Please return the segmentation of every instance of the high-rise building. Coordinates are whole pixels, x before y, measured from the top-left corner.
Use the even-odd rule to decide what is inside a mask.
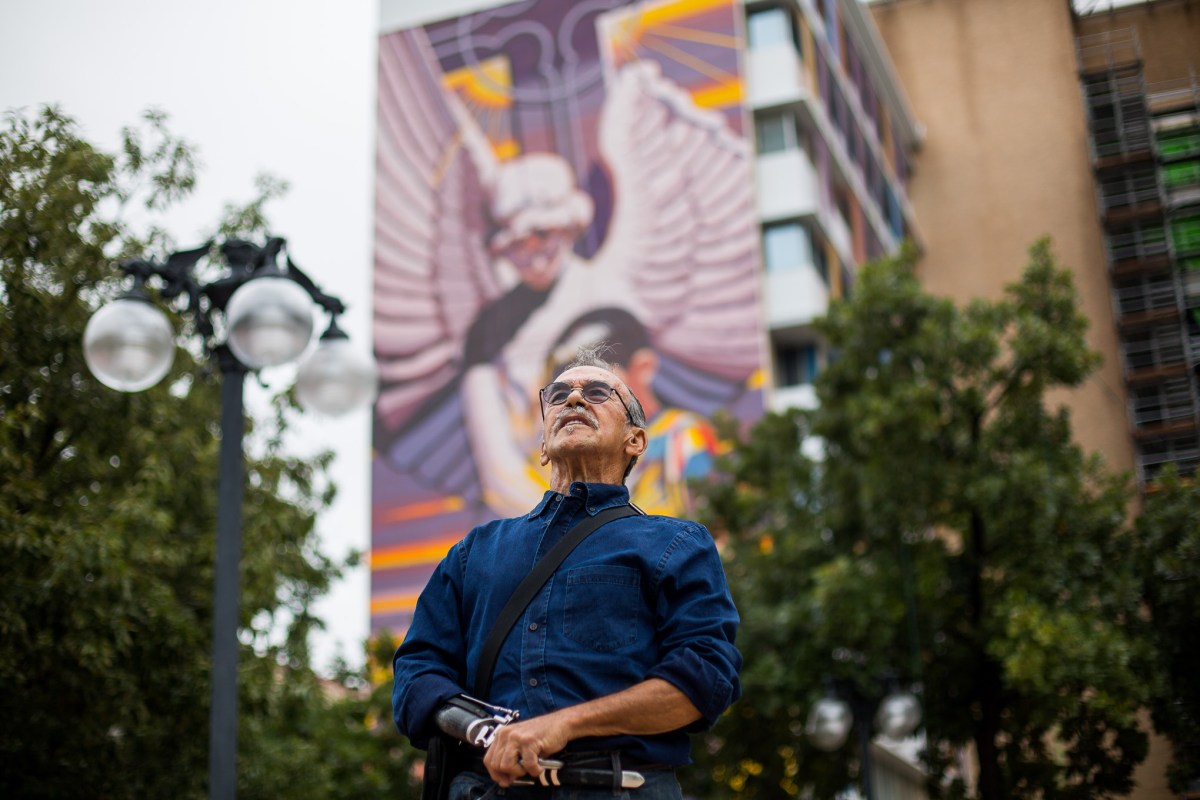
[[[1024,248],[1041,236],[1051,236],[1057,256],[1073,270],[1083,310],[1090,320],[1089,345],[1104,357],[1104,365],[1084,386],[1056,397],[1071,409],[1076,439],[1088,450],[1101,453],[1113,469],[1132,469],[1146,482],[1169,462],[1188,472],[1200,465],[1198,383],[1200,332],[1196,318],[1196,181],[1193,145],[1200,28],[1200,6],[1192,0],[1152,0],[1134,3],[1003,0],[992,2],[882,0],[869,6],[901,81],[926,132],[910,194],[925,237],[919,276],[928,289],[960,300],[997,294],[1020,274]]]
[[[813,404],[812,381],[827,356],[809,324],[827,310],[829,299],[842,296],[853,283],[855,271],[863,262],[896,252],[905,239],[919,239],[908,188],[912,156],[919,142],[919,130],[869,16],[856,0],[746,4],[747,105],[754,111],[758,213],[762,228],[763,293],[773,361],[775,408]]]

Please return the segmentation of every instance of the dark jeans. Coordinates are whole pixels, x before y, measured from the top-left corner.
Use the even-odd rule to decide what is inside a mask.
[[[617,795],[610,789],[562,787],[540,787],[514,786],[503,790],[488,778],[471,772],[462,772],[454,778],[450,786],[449,800],[498,800],[502,798],[509,800],[614,800],[682,800],[681,788],[673,770],[648,770],[642,772],[646,783],[635,789],[624,789]]]

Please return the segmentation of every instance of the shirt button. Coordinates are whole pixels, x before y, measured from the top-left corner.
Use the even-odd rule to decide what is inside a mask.
[[[531,678],[528,682],[531,687],[535,687],[539,684],[536,678]]]
[[[561,502],[562,498],[562,496],[561,495],[554,497],[554,500],[557,504],[557,502]]]
[[[538,628],[538,624],[535,622],[529,624],[529,630],[532,631],[536,631]]]

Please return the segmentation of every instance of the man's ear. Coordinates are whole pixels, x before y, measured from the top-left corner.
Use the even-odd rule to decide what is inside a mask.
[[[625,454],[631,457],[640,457],[645,451],[648,445],[648,437],[646,429],[634,426],[630,426],[630,434],[627,438]]]
[[[546,449],[545,439],[543,439],[540,445],[540,465],[544,467],[549,464],[549,458]]]

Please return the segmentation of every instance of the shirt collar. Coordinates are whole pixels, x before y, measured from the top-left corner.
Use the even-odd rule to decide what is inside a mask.
[[[571,483],[566,496],[579,499],[590,516],[609,508],[628,504],[630,499],[628,488],[623,485],[577,482]],[[542,514],[551,503],[553,498],[564,496],[549,489],[535,508],[526,517],[531,520]]]

